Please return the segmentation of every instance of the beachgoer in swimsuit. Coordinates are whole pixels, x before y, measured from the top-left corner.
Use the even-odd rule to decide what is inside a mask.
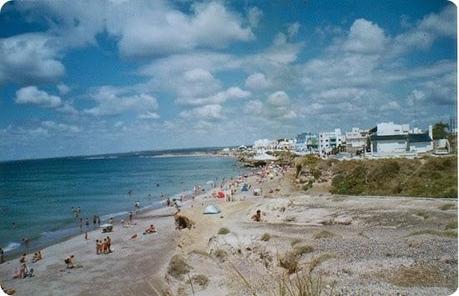
[[[72,256],[66,258],[64,261],[66,265],[67,270],[68,269],[71,269],[75,267],[74,262],[74,255],[70,255]]]
[[[20,263],[25,263],[27,261],[25,252],[20,258],[19,262],[20,260]]]
[[[151,225],[145,230],[144,234],[155,233],[157,232],[155,227],[153,224]]]
[[[256,214],[251,217],[253,221],[254,220],[256,222],[260,222],[261,220],[261,212],[262,211],[258,210],[257,209]]]
[[[2,248],[0,248],[0,264],[4,263],[4,252]]]
[[[106,241],[107,239],[106,243],[107,247],[107,252],[110,253],[112,252],[111,247],[111,240],[109,236],[107,236]]]

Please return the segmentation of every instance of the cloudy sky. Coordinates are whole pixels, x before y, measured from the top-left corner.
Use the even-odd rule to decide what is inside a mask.
[[[330,0],[282,1],[163,1],[159,0],[49,1],[10,1],[2,10],[0,16],[0,160],[175,148],[248,144],[259,138],[289,136],[305,131],[319,132],[339,127],[345,130],[354,126],[368,128],[383,120],[405,123],[425,128],[431,123],[456,115],[456,9],[450,2],[425,0],[407,1],[334,1]]]

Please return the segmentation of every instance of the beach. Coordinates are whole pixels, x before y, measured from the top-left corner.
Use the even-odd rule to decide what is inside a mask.
[[[314,281],[320,278],[322,292],[340,295],[450,295],[457,287],[457,199],[397,197],[339,196],[319,191],[307,194],[295,188],[291,179],[293,170],[274,166],[256,174],[227,181],[222,190],[228,193],[229,187],[237,191],[228,200],[213,197],[210,191],[184,203],[180,213],[195,222],[191,229],[175,230],[173,215],[175,208],[165,208],[146,212],[134,217],[135,226],[126,229],[115,223],[114,232],[110,233],[114,253],[96,256],[94,239],[106,237],[98,230],[90,232],[88,241],[81,235],[44,249],[44,259],[29,266],[35,269],[35,276],[21,280],[10,277],[19,264],[17,258],[0,265],[0,277],[7,288],[15,288],[19,295],[271,295],[279,289],[280,279],[311,274]],[[65,270],[64,258],[73,254],[81,268]],[[283,258],[295,251],[294,273],[289,274]],[[217,206],[222,213],[204,216],[203,210],[210,204]],[[155,234],[142,235],[143,230],[152,223],[159,231]],[[261,222],[255,222],[250,217],[261,209]],[[240,191],[243,184],[248,184],[248,191]],[[260,189],[262,195],[253,194]],[[136,233],[138,238],[130,239]]]

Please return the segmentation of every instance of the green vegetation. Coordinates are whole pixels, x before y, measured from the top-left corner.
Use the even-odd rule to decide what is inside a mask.
[[[425,229],[427,230],[421,230],[412,232],[409,236],[420,235],[432,235],[450,237],[457,237],[457,232],[450,230],[441,231],[437,230]]]
[[[265,233],[261,236],[260,240],[265,241],[269,241],[271,237],[269,233]]]
[[[425,157],[421,159],[389,159],[340,161],[334,160],[324,160],[314,156],[306,156],[296,160],[295,164],[298,178],[303,175],[313,176],[316,181],[326,171],[332,176],[330,192],[335,194],[350,195],[391,195],[425,197],[440,197],[457,198],[457,157]],[[301,185],[305,190],[313,187],[309,178]],[[320,170],[320,174],[315,172]]]
[[[458,221],[453,221],[449,222],[445,227],[445,230],[457,230],[458,227],[457,222]]]
[[[220,228],[218,232],[219,235],[225,235],[230,233],[230,230],[228,228],[224,227],[222,228]]]
[[[447,138],[448,134],[448,124],[442,122],[438,122],[432,127],[433,140],[442,139],[443,139]]]

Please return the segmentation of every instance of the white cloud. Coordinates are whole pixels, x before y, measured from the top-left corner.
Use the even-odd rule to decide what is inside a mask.
[[[269,96],[267,101],[270,105],[278,107],[283,106],[285,106],[289,104],[289,96],[283,91],[277,91]]]
[[[63,83],[61,83],[57,85],[57,88],[60,94],[61,95],[65,95],[69,93],[70,89],[70,87],[69,87],[65,84]]]
[[[251,7],[248,12],[248,21],[251,27],[257,27],[263,14],[263,13],[259,8],[255,7]]]
[[[380,106],[380,110],[383,111],[396,111],[402,109],[397,101],[390,101],[386,103],[385,103]]]
[[[426,50],[429,49],[435,40],[441,37],[456,38],[456,8],[452,3],[437,13],[432,13],[426,16],[420,21],[416,25],[415,27],[395,37],[393,41],[392,55],[399,55],[408,51],[422,49]]]
[[[61,97],[50,95],[46,92],[38,89],[34,86],[28,86],[20,89],[16,92],[15,102],[19,104],[32,104],[39,105],[45,107],[50,107],[52,108],[60,106],[62,103]]]
[[[247,87],[254,90],[259,90],[266,89],[270,85],[265,76],[263,73],[254,73],[249,76],[248,77],[245,82],[246,87]]]
[[[299,31],[300,27],[300,24],[297,22],[290,24],[287,28],[287,35],[289,39],[295,37]]]
[[[180,117],[187,119],[195,119],[207,121],[213,121],[221,119],[223,117],[222,112],[222,106],[217,104],[209,104],[211,105],[206,105],[198,107],[183,111],[180,113]]]
[[[256,115],[262,114],[263,110],[263,103],[259,100],[251,100],[246,103],[244,109],[244,113],[250,114],[253,115],[255,114]]]
[[[58,48],[52,38],[44,34],[36,33],[31,33],[0,39],[0,85],[9,82],[15,82],[25,84],[40,82],[49,82],[54,81],[63,75],[65,71],[63,64],[58,60],[60,56],[58,52]]]
[[[145,112],[147,113],[140,114],[138,117],[141,119],[159,119],[160,117],[160,115],[158,113],[154,112]]]
[[[122,54],[128,56],[148,56],[165,54],[198,48],[224,48],[230,43],[236,41],[248,41],[254,37],[249,27],[242,27],[242,19],[220,3],[210,2],[193,5],[193,15],[188,15],[164,5],[147,5],[136,11],[135,15],[124,20],[122,26],[108,23],[108,31],[119,36],[119,47]]]
[[[383,52],[385,50],[388,40],[383,30],[377,25],[371,22],[364,19],[358,19],[354,21],[351,27],[348,35],[342,46],[345,51],[367,54]]]
[[[232,87],[208,97],[183,97],[176,100],[177,103],[185,105],[199,105],[218,104],[222,104],[229,100],[236,99],[242,99],[246,98],[250,96],[250,92],[242,90],[238,87]]]
[[[57,123],[53,121],[43,121],[41,124],[42,127],[48,130],[58,132],[68,132],[77,133],[81,131],[81,130],[79,127],[72,125],[61,123]]]
[[[97,89],[89,98],[93,100],[98,104],[95,107],[84,110],[84,113],[90,114],[95,116],[112,115],[117,115],[125,112],[132,111],[137,113],[144,112],[153,112],[157,110],[158,106],[156,98],[148,94],[143,93],[137,94],[133,94],[131,90],[109,86],[104,86]]]

